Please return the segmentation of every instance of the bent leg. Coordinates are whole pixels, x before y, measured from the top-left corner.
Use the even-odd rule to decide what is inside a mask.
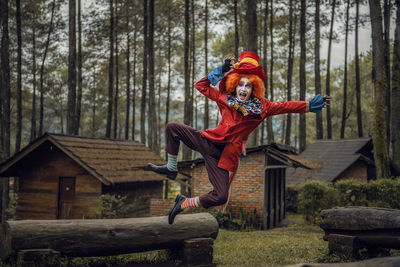
[[[229,171],[222,169],[217,166],[218,164],[219,158],[208,157],[203,158],[205,159],[205,164],[208,174],[209,180],[213,186],[213,190],[208,193],[203,195],[199,197],[200,201],[202,207],[207,208],[220,205],[225,204],[228,198],[229,190]]]
[[[203,153],[203,143],[205,142],[204,137],[202,137],[199,131],[187,125],[175,122],[169,122],[166,126],[166,150],[168,154],[173,155],[177,155],[179,151],[180,141],[181,141],[187,146],[192,149]]]

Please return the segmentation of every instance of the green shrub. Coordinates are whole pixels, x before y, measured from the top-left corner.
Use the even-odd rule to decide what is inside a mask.
[[[302,184],[298,197],[299,201],[299,209],[301,213],[305,215],[305,220],[310,223],[318,223],[320,216],[320,211],[324,209],[331,208],[338,204],[338,198],[337,191],[333,187],[333,186],[321,181],[308,181]]]
[[[300,188],[300,186],[295,185],[291,185],[286,187],[286,211],[289,212],[297,213],[298,211],[298,196]]]
[[[379,179],[368,183],[366,189],[366,194],[369,201],[369,206],[383,207],[386,208],[400,209],[400,178],[395,179]]]
[[[131,207],[131,205],[126,204],[126,196],[117,195],[113,194],[103,194],[101,197],[101,205],[98,217],[104,219],[119,218],[124,217]]]
[[[262,229],[262,224],[257,218],[257,213],[255,208],[253,213],[244,212],[240,208],[239,217],[237,218],[233,217],[231,209],[227,208],[225,212],[223,212],[218,209],[209,210],[211,213],[217,220],[220,228],[230,230],[239,230],[244,231]]]
[[[368,206],[368,202],[366,197],[366,193],[367,183],[360,182],[356,180],[349,179],[338,181],[333,185],[338,192],[339,198],[339,206]]]

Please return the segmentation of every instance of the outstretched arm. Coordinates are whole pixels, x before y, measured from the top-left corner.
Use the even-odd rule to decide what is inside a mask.
[[[274,103],[269,101],[270,100],[265,99],[264,103],[266,104],[266,116],[271,116],[286,113],[302,113],[309,112],[320,113],[323,107],[330,105],[331,98],[328,96],[322,97],[319,93],[310,101],[290,101],[278,102]]]
[[[215,101],[218,99],[219,91],[214,86],[224,77],[225,73],[229,71],[231,67],[234,60],[235,59],[230,57],[225,59],[225,64],[216,68],[210,73],[195,84],[196,89],[201,93],[210,99]]]

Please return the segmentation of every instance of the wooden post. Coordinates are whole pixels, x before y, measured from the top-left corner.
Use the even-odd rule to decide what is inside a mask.
[[[213,266],[213,238],[197,238],[195,239],[190,239],[183,241],[183,244],[178,254],[180,259],[182,260],[185,266]]]
[[[28,250],[22,250],[18,251],[17,260],[17,266],[20,267],[30,267],[34,266],[41,267],[55,266],[59,266],[60,256],[60,252],[50,249],[32,249]]]

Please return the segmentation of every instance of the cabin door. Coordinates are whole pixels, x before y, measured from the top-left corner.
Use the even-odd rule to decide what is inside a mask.
[[[58,210],[57,219],[69,219],[73,218],[73,212],[72,207],[74,199],[75,193],[75,177],[59,177],[59,185],[58,206]]]

